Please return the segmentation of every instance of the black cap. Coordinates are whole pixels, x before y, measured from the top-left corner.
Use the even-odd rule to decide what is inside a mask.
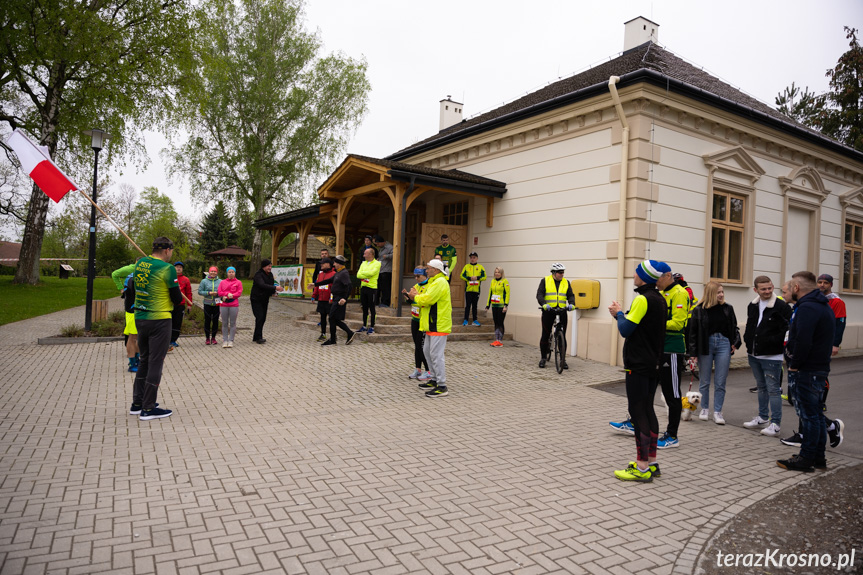
[[[335,263],[340,265],[345,266],[347,262],[345,257],[342,255],[337,255],[334,259]]]
[[[381,243],[385,242],[385,239],[380,235],[376,235],[374,239],[375,242]]]
[[[265,258],[261,260],[261,268],[264,268],[272,264],[271,260]]]
[[[477,252],[473,251],[469,254],[469,257],[475,256],[479,257],[478,256]]]

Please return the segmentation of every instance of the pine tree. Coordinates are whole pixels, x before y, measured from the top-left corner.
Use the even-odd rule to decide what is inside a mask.
[[[205,254],[228,247],[237,243],[237,235],[223,201],[218,201],[211,212],[206,215],[202,223],[202,232],[200,242],[200,251]]]
[[[846,38],[850,40],[849,45],[850,49],[840,57],[835,67],[827,71],[830,89],[825,95],[829,106],[824,109],[819,120],[823,132],[851,147],[863,152],[863,50],[856,35],[859,30],[845,26]]]

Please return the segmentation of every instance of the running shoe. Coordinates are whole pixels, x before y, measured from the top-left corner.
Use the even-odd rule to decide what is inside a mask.
[[[616,478],[623,481],[646,482],[653,482],[653,476],[650,470],[640,471],[637,467],[627,467],[626,469],[613,471]]]
[[[671,437],[666,431],[657,441],[657,449],[676,448],[680,446],[679,441],[677,437]]]
[[[369,335],[374,334],[374,327],[370,327],[367,331],[367,332]]]
[[[172,414],[172,410],[157,408],[159,407],[155,407],[150,410],[142,410],[139,418],[141,421],[145,421],[155,419],[168,417]]]
[[[352,332],[350,336],[347,339],[345,345],[350,345],[354,340],[356,338],[357,332]]]
[[[477,327],[480,327],[481,325],[481,323],[476,320],[474,320],[472,324],[473,325]]]
[[[420,369],[416,369],[414,372],[409,375],[409,379],[417,379],[422,375],[422,371]]]
[[[656,478],[661,477],[661,473],[660,468],[658,462],[653,463],[649,465],[650,470],[653,477]],[[637,464],[635,461],[630,461],[628,467],[629,468],[636,468]]]
[[[465,326],[467,326],[469,322],[467,321],[469,320],[464,320],[462,325]]]
[[[630,419],[627,419],[621,422],[609,422],[609,425],[616,431],[626,434],[635,436],[634,427]]]
[[[785,445],[795,447],[801,447],[802,441],[802,436],[799,432],[795,431],[793,435],[787,438],[780,439],[780,442]]]
[[[785,460],[778,460],[777,465],[782,468],[793,471],[812,472],[814,471],[813,461],[803,458],[799,455],[795,455],[790,458]],[[826,460],[825,462],[825,468],[826,466]]]
[[[322,333],[318,338],[316,341],[318,342],[322,342],[327,340],[327,336],[326,335]]]
[[[417,378],[418,381],[427,381],[433,378],[430,372],[426,371],[418,375]]]
[[[750,393],[757,393],[758,389],[757,387],[758,386],[749,388]]]
[[[839,447],[842,443],[844,439],[843,433],[844,429],[844,422],[838,418],[834,420],[834,430],[828,430],[828,435],[830,442],[831,448],[835,448]]]
[[[433,380],[431,380],[418,384],[418,388],[428,390],[433,389],[437,387],[437,382]]]
[[[780,426],[774,423],[771,423],[759,433],[766,436],[773,437],[778,436],[780,432]]]
[[[435,388],[428,391],[425,394],[426,397],[434,398],[437,397],[443,397],[448,395],[448,388],[445,386],[436,386]]]
[[[358,333],[362,333],[367,331],[367,330],[366,326],[361,326],[357,331]]]

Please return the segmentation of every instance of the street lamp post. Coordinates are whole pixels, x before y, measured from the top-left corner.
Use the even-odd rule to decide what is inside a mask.
[[[93,287],[95,275],[96,226],[96,208],[93,204],[91,211],[89,234],[88,266],[87,277],[87,289],[85,311],[85,331],[90,331],[92,322]],[[83,132],[91,137],[91,144],[95,154],[92,199],[94,205],[97,201],[98,155],[105,142],[111,135],[100,129],[94,129]]]

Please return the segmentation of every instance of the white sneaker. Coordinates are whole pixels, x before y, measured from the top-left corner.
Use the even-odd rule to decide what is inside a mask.
[[[235,342],[231,341],[229,342],[228,343],[228,347],[231,348],[233,347],[233,343]]]
[[[780,427],[774,423],[769,423],[771,424],[759,432],[763,435],[773,437],[779,435],[780,431]]]
[[[222,348],[226,348],[230,347],[230,342],[228,341],[224,341],[222,345]]]
[[[758,427],[765,424],[769,423],[769,420],[763,419],[759,416],[757,416],[750,421],[743,423],[743,426],[750,429]]]
[[[714,414],[714,422],[719,425],[725,425],[725,420],[721,412],[715,411]]]
[[[699,415],[699,419],[703,421],[707,421],[709,418],[709,413],[707,409],[702,409]]]

